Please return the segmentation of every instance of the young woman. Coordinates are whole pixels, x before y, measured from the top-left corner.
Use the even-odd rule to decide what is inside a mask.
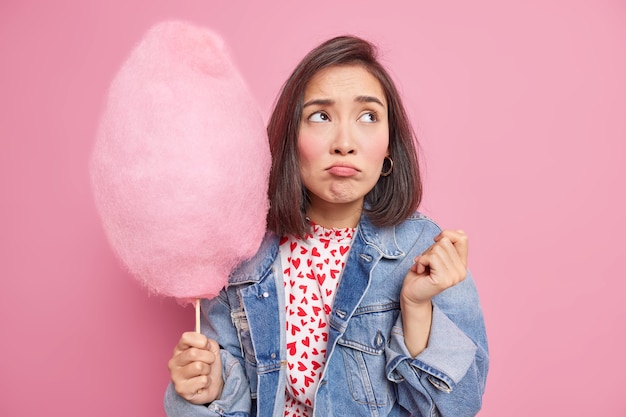
[[[414,135],[392,79],[376,59],[374,46],[359,38],[346,36],[328,40],[309,53],[286,82],[276,104],[268,129],[273,160],[269,188],[268,233],[256,256],[232,272],[228,287],[212,300],[203,300],[203,333],[183,333],[169,364],[171,379],[164,401],[168,416],[455,416],[474,416],[481,407],[489,361],[483,319],[476,288],[467,268],[468,237],[460,230],[443,230],[416,211],[422,195]]]

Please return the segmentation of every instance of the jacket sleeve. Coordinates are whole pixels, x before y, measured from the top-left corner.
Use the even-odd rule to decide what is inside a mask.
[[[223,368],[224,385],[221,397],[217,400],[207,405],[196,405],[189,402],[177,394],[171,381],[165,391],[164,404],[167,417],[249,417],[251,407],[250,386],[244,368],[236,330],[232,324],[226,291],[222,291],[216,298],[209,300],[202,300],[201,330],[207,337],[218,341],[222,347],[220,352]]]
[[[487,340],[483,317],[477,292],[472,276],[468,270],[467,279],[433,298],[433,314],[430,335],[427,348],[412,359],[404,342],[401,314],[392,330],[391,340],[387,349],[387,378],[397,384],[398,403],[414,414],[417,410],[422,416],[465,417],[475,416],[481,408],[489,364]]]

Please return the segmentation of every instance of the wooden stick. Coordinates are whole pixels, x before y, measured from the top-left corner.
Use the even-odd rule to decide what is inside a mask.
[[[195,314],[196,318],[195,325],[195,332],[200,333],[200,299],[196,299],[195,306]]]

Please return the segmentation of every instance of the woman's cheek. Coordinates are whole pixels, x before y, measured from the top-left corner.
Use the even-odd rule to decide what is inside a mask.
[[[369,144],[367,151],[368,155],[373,159],[383,159],[388,154],[389,142],[389,136],[386,130],[371,136],[368,142]]]

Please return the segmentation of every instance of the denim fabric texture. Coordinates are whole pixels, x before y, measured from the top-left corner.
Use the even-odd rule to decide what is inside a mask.
[[[428,416],[463,417],[476,415],[481,407],[489,364],[487,341],[483,317],[475,284],[470,272],[463,282],[441,293],[433,299],[433,317],[428,347],[415,358],[411,357],[404,343],[399,295],[405,275],[416,257],[433,244],[433,238],[442,230],[424,215],[417,213],[398,226],[380,228],[371,224],[365,215],[361,219],[339,283],[329,321],[330,328],[326,364],[315,398],[315,417],[376,416]],[[225,385],[221,398],[208,406],[194,405],[177,395],[170,382],[165,395],[165,407],[168,417],[234,416],[283,417],[286,379],[285,298],[278,236],[268,233],[255,257],[238,266],[229,279],[229,286],[213,299],[202,301],[202,332],[221,343]]]

